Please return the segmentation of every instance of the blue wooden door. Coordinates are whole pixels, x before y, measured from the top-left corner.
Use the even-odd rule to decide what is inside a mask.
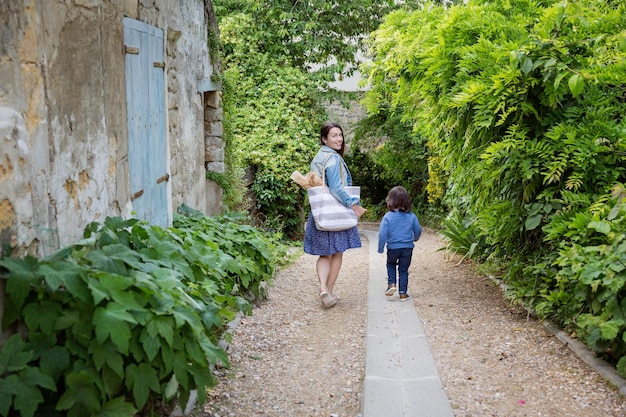
[[[163,31],[147,24],[130,18],[124,18],[124,39],[127,115],[128,131],[128,147],[131,198],[136,217],[164,227],[169,225],[171,215],[168,204],[168,154],[165,130],[165,111]]]

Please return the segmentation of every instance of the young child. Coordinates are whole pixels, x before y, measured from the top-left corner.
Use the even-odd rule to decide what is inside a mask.
[[[385,296],[392,296],[396,290],[396,277],[399,277],[399,301],[406,301],[410,298],[407,292],[408,286],[408,270],[411,263],[414,244],[421,236],[422,228],[417,217],[411,210],[411,201],[406,189],[397,185],[390,190],[386,199],[386,203],[389,210],[384,216],[380,225],[378,237],[378,253],[382,253],[387,244],[387,259],[386,263],[388,284],[385,292]]]

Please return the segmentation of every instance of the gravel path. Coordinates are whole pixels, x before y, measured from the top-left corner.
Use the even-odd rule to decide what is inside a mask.
[[[626,415],[626,399],[572,352],[540,323],[528,318],[525,311],[511,306],[503,298],[500,289],[488,279],[477,274],[466,264],[457,265],[458,261],[437,250],[444,245],[436,235],[426,230],[415,248],[410,275],[409,289],[424,327],[445,388],[456,417],[511,416],[536,416],[617,417]],[[303,255],[293,264],[277,273],[268,300],[255,307],[253,316],[244,318],[234,332],[229,351],[231,368],[216,371],[221,383],[209,393],[209,399],[197,416],[210,417],[286,416],[295,417],[359,417],[364,366],[367,306],[368,242],[363,238],[364,247],[344,253],[344,263],[336,288],[341,300],[336,307],[324,311],[317,296],[318,285],[315,273],[315,256]],[[387,282],[381,276],[381,296]]]

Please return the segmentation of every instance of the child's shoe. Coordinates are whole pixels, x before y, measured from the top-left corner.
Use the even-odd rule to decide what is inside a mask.
[[[410,298],[409,294],[405,293],[406,294],[401,294],[399,295],[399,299],[401,302],[410,300]]]
[[[387,296],[391,296],[395,293],[396,289],[396,286],[394,285],[389,285],[386,290],[384,294]]]

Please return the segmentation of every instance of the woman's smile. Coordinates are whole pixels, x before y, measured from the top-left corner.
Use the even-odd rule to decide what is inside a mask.
[[[341,148],[344,140],[342,132],[340,128],[333,127],[328,133],[325,144],[329,147],[335,150],[339,151]]]

